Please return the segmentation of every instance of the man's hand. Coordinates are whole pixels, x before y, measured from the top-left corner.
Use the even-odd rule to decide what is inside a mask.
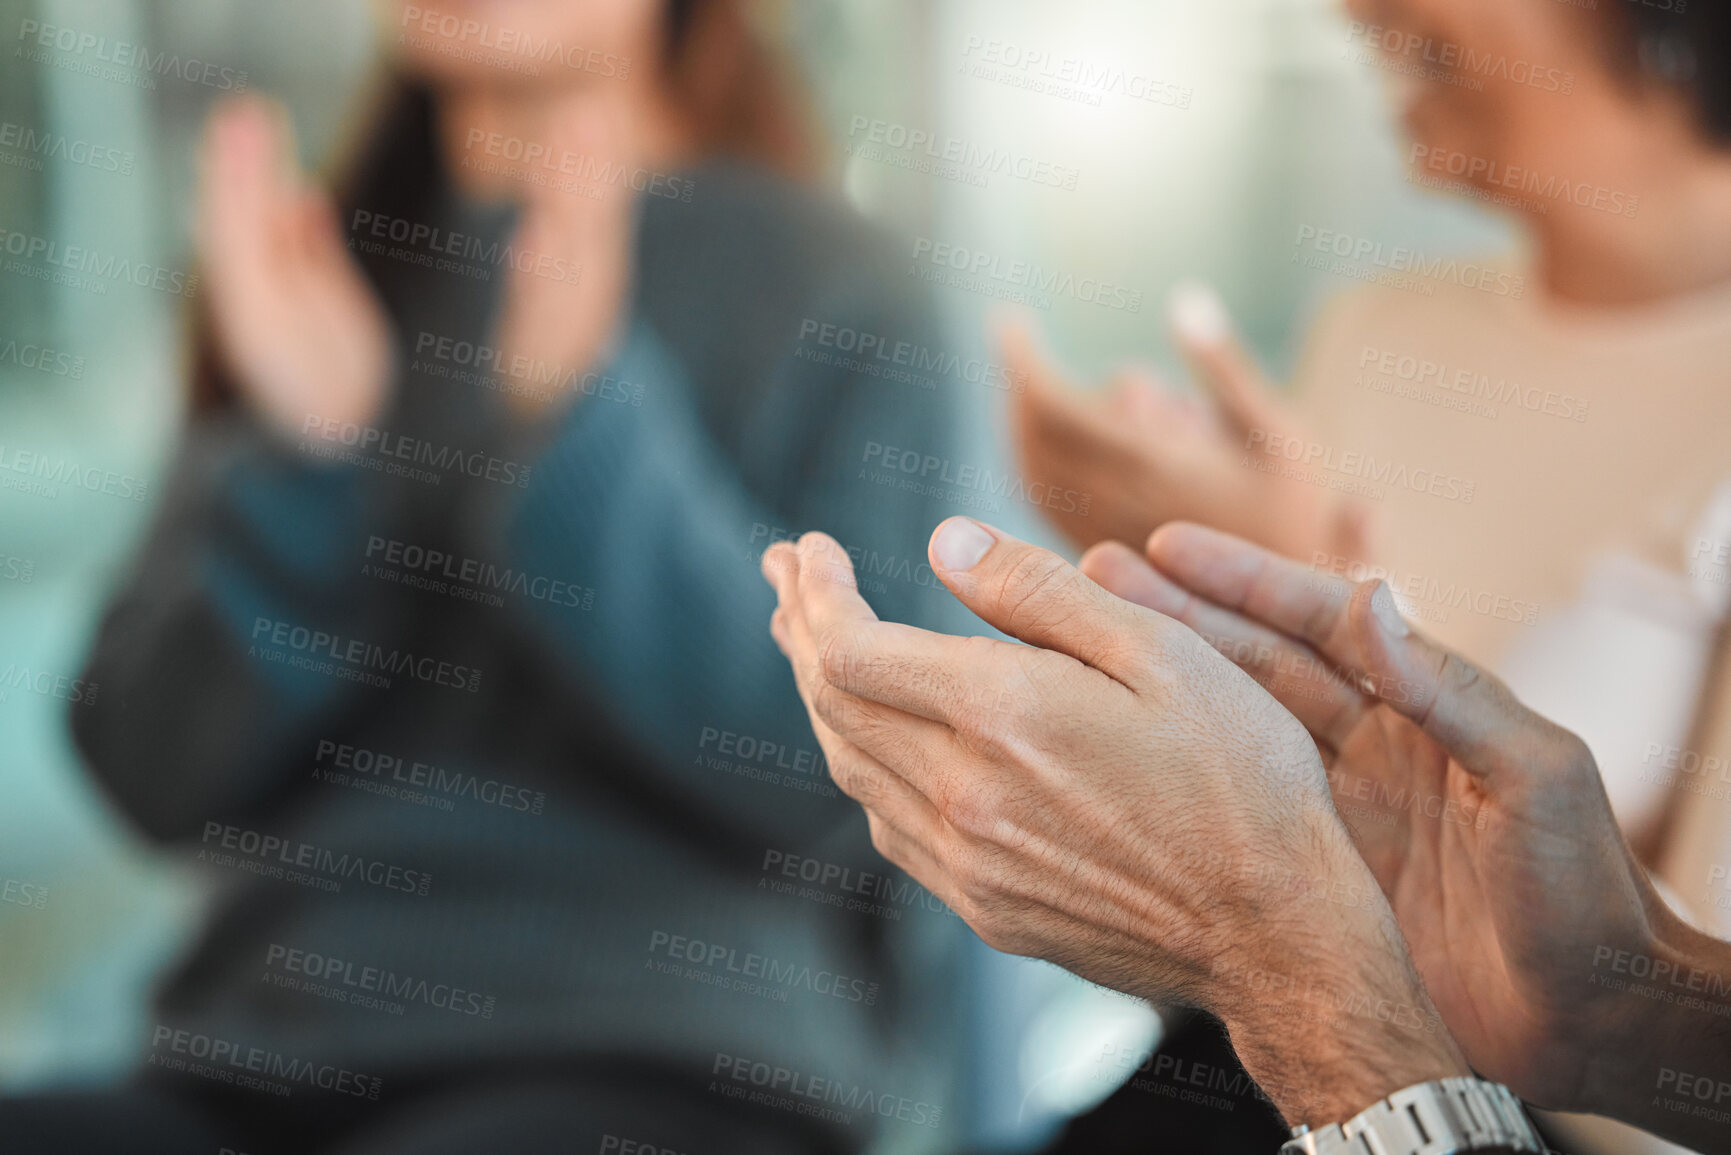
[[[1668,1090],[1681,1101],[1678,1077],[1712,1073],[1731,1080],[1731,1044],[1726,1027],[1731,954],[1683,925],[1661,901],[1622,840],[1591,755],[1577,737],[1524,708],[1500,682],[1410,631],[1381,582],[1353,586],[1202,527],[1173,524],[1152,536],[1144,560],[1122,545],[1100,546],[1084,558],[1082,570],[1119,595],[1184,623],[1253,675],[1310,730],[1326,764],[1335,801],[1391,903],[1436,1005],[1476,1071],[1547,1107],[1607,1114],[1695,1143],[1731,1142],[1731,1127],[1654,1104]],[[1678,1010],[1694,994],[1702,1006]]]
[[[1178,623],[1110,595],[1054,555],[958,517],[938,528],[930,562],[949,588],[986,622],[1030,644],[953,638],[879,621],[856,591],[845,552],[821,534],[769,550],[763,568],[780,596],[771,630],[790,660],[837,785],[866,806],[875,844],[1002,950],[1050,959],[1088,978],[1136,995],[1204,1006],[1224,1019],[1249,1069],[1289,1118],[1314,1125],[1344,1119],[1401,1087],[1467,1071],[1411,967],[1390,911],[1329,802],[1323,765],[1305,729],[1249,678]],[[1290,879],[1325,879],[1366,896],[1355,906],[1321,904]]]
[[[284,438],[300,437],[310,417],[365,425],[385,404],[391,377],[390,336],[383,309],[344,246],[328,198],[305,180],[294,164],[286,112],[258,97],[227,100],[210,117],[203,145],[202,200],[198,228],[200,259],[207,278],[209,306],[218,345],[242,395],[260,416]]]
[[[1194,374],[1212,394],[1212,405],[1181,396],[1142,375],[1126,372],[1100,397],[1070,386],[1039,350],[1033,333],[1015,326],[1002,333],[1003,356],[1015,379],[1023,384],[1012,409],[1013,431],[1022,472],[1030,480],[1090,495],[1086,512],[1048,511],[1057,527],[1081,548],[1106,540],[1143,542],[1157,526],[1179,518],[1211,525],[1250,539],[1289,556],[1307,558],[1317,551],[1352,557],[1365,555],[1366,514],[1343,496],[1252,467],[1282,461],[1259,451],[1274,437],[1293,437],[1300,422],[1270,390],[1252,357],[1236,342],[1225,308],[1212,292],[1195,285],[1175,293],[1171,311],[1174,334]]]

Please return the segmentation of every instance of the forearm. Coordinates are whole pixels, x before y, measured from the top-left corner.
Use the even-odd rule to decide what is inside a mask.
[[[74,732],[89,765],[128,814],[149,832],[164,838],[184,835],[210,819],[241,814],[278,791],[297,737],[359,692],[353,682],[305,673],[264,653],[278,629],[353,634],[362,624],[382,632],[377,607],[385,596],[358,586],[366,528],[361,481],[340,468],[302,462],[264,442],[245,421],[218,421],[195,428],[161,515],[126,586],[112,602],[88,662],[86,678],[103,689],[94,706],[73,712]]]
[[[1330,932],[1297,931],[1272,937],[1263,953],[1286,962],[1223,968],[1218,974],[1219,1009],[1242,1063],[1290,1124],[1316,1128],[1345,1121],[1398,1090],[1424,1082],[1470,1074],[1464,1058],[1436,1012],[1388,912],[1380,918]]]

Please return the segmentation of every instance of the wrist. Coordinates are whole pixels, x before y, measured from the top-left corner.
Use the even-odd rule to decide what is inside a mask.
[[[1216,971],[1219,1002],[1213,1009],[1226,1024],[1234,1046],[1249,1073],[1290,1123],[1316,1128],[1344,1121],[1408,1085],[1472,1073],[1424,988],[1385,902],[1320,927],[1312,923],[1263,937],[1258,961],[1230,964]]]

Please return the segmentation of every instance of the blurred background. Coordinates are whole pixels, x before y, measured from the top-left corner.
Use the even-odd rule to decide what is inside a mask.
[[[200,898],[193,886],[129,835],[79,769],[52,679],[76,676],[102,603],[152,513],[157,480],[181,418],[186,298],[124,281],[55,285],[23,274],[13,260],[32,238],[74,244],[168,274],[191,273],[192,158],[199,125],[222,86],[91,63],[92,51],[32,53],[21,47],[28,20],[205,61],[290,104],[308,163],[327,161],[386,31],[364,0],[0,0],[0,339],[64,352],[78,371],[42,372],[0,355],[0,465],[34,453],[56,470],[103,471],[145,483],[143,501],[61,482],[0,487],[0,882],[27,884],[46,901],[0,903],[0,1084],[16,1089],[112,1080],[138,1052],[150,984],[196,924]],[[1280,377],[1298,356],[1295,341],[1320,303],[1352,283],[1292,262],[1301,223],[1441,253],[1506,247],[1507,231],[1472,207],[1409,187],[1377,71],[1348,60],[1345,18],[1326,0],[771,0],[757,14],[803,72],[831,146],[827,179],[864,212],[912,238],[1123,287],[1140,309],[1109,309],[1058,293],[1032,304],[1054,350],[1082,380],[1134,359],[1176,374],[1163,323],[1165,296],[1178,281],[1202,278],[1222,291],[1249,342]],[[1030,159],[1059,180],[920,170],[904,132]],[[984,353],[987,320],[1000,303],[978,286],[938,290],[952,350]],[[114,150],[114,169],[7,146],[21,125]],[[1096,1095],[1081,1079],[1034,1077],[1018,1095],[1060,1110]],[[1040,79],[1064,61],[1120,82],[1093,88]],[[994,452],[1002,416],[982,400],[974,424],[982,454]],[[1065,1017],[1091,1030],[1116,1013],[1109,1004],[1094,1017]]]

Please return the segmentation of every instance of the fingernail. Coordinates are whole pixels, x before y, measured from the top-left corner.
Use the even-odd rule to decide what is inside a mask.
[[[971,519],[956,517],[945,523],[941,528],[933,546],[935,558],[944,569],[954,572],[964,572],[972,569],[985,555],[995,543],[995,537]]]
[[[1385,632],[1392,637],[1401,638],[1409,636],[1410,629],[1399,611],[1391,591],[1385,582],[1379,582],[1378,587],[1374,592],[1371,599],[1371,609]]]
[[[1173,289],[1168,302],[1169,322],[1176,333],[1188,343],[1206,346],[1218,345],[1231,334],[1231,319],[1223,301],[1213,288],[1200,282],[1183,282]]]

